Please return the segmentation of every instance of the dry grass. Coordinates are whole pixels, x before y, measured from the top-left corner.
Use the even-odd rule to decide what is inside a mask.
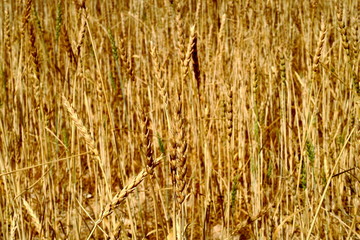
[[[22,1],[1,1],[0,6],[0,165],[0,239],[235,239],[360,239],[360,147],[360,116],[359,45],[360,4],[355,1],[185,1],[154,0],[136,1],[49,1],[26,0]]]

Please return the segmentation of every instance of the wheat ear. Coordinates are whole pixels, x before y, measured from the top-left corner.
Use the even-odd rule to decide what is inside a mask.
[[[8,9],[6,7],[5,12],[5,18],[4,35],[5,41],[4,39],[5,45],[5,49],[6,49],[5,53],[6,59],[4,60],[8,62],[11,57],[11,41],[10,18]]]
[[[98,160],[100,160],[100,156],[98,151],[95,145],[95,141],[94,140],[90,134],[87,129],[84,125],[82,121],[78,116],[78,115],[74,109],[68,101],[65,96],[62,96],[63,105],[69,113],[72,120],[79,131],[80,135],[85,139],[86,144],[93,153]]]
[[[24,199],[23,200],[23,204],[25,208],[26,209],[28,214],[29,214],[33,221],[32,222],[38,234],[41,235],[42,226],[41,225],[40,221],[36,214],[31,207],[28,202]]]
[[[322,17],[321,24],[320,35],[318,41],[317,46],[313,60],[313,68],[312,66],[313,73],[317,73],[319,70],[319,63],[321,55],[321,52],[324,45],[326,33],[326,27],[324,21],[324,20]]]
[[[62,96],[63,104],[69,113],[72,120],[79,131],[80,135],[85,139],[86,144],[93,153],[95,158],[98,163],[105,182],[107,188],[105,189],[109,190],[109,188],[106,176],[102,163],[99,152],[96,147],[95,142],[93,138],[90,134],[87,129],[84,125],[82,121],[78,116],[76,112],[69,102],[68,101],[65,96]]]
[[[120,38],[120,49],[119,47],[120,53],[120,58],[121,62],[125,69],[131,81],[134,81],[135,79],[134,70],[133,65],[134,67],[134,63],[131,56],[128,56],[128,54],[126,48],[126,43],[125,45],[126,39],[124,30],[122,30]],[[124,27],[124,22],[122,19],[122,24]]]
[[[348,35],[344,21],[343,16],[343,5],[342,1],[339,1],[336,7],[337,9],[337,17],[339,30],[341,34],[342,40],[342,44],[344,49],[347,56],[348,58],[350,54],[350,47],[349,42]]]
[[[200,77],[200,68],[198,56],[197,43],[197,35],[194,29],[193,29],[191,33],[191,53],[192,61],[194,76],[195,80],[196,80],[198,92],[200,93],[201,80]]]
[[[76,49],[77,49],[77,56],[80,57],[81,51],[82,46],[84,41],[86,29],[87,19],[87,14],[85,5],[84,5],[79,9],[81,16],[81,23],[78,38]]]
[[[90,239],[97,226],[103,221],[103,219],[112,214],[117,207],[128,197],[128,195],[132,193],[136,188],[149,174],[149,172],[153,171],[153,169],[161,163],[162,159],[162,156],[154,161],[153,162],[152,166],[147,166],[147,168],[142,170],[135,178],[118,193],[114,196],[109,204],[107,204],[99,216],[98,220],[96,221],[92,230],[90,234],[87,239]]]
[[[23,15],[21,31],[21,37],[23,38],[25,34],[25,29],[30,17],[31,6],[32,4],[32,0],[27,0],[26,3],[25,10],[24,8]]]
[[[18,214],[16,213],[14,213],[13,217],[11,222],[10,235],[9,239],[11,240],[15,240],[16,239],[15,237],[16,231],[18,227],[17,225],[18,223],[17,224],[18,220]]]
[[[154,164],[153,151],[152,139],[153,133],[151,127],[151,121],[150,116],[144,113],[143,114],[143,146],[146,152],[147,167],[146,168],[147,172],[151,175],[153,174],[152,170],[153,162]]]

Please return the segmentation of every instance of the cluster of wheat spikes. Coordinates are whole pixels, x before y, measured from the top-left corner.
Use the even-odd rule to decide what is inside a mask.
[[[186,1],[159,0],[99,1],[95,0],[51,1],[29,0],[16,1],[2,0],[0,7],[0,239],[133,239],[180,240],[211,239],[215,240],[264,239],[360,239],[360,65],[359,50],[360,1],[343,0],[291,1],[190,0]]]

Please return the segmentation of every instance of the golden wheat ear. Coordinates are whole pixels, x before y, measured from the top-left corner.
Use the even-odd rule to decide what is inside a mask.
[[[62,101],[64,106],[70,115],[71,118],[73,122],[78,130],[80,134],[85,140],[86,143],[89,148],[93,153],[94,154],[96,159],[99,160],[100,160],[100,156],[98,151],[94,140],[80,118],[79,119],[78,115],[75,110],[71,105],[64,95],[62,97]]]
[[[147,166],[147,168],[142,170],[135,178],[131,181],[119,192],[112,198],[111,202],[107,204],[100,214],[98,219],[95,223],[93,228],[87,239],[90,239],[97,226],[108,216],[112,214],[116,208],[118,208],[123,201],[133,192],[134,192],[136,188],[139,184],[143,182],[143,181],[154,169],[157,166],[161,163],[162,159],[162,157],[161,157],[153,161],[151,166]]]
[[[36,231],[40,236],[42,231],[42,226],[39,219],[37,215],[33,209],[28,202],[24,199],[23,200],[23,204],[27,212],[30,216],[32,220],[32,223],[35,228]]]

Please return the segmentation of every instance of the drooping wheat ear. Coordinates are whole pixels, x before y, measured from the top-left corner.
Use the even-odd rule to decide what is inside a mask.
[[[103,220],[105,218],[113,213],[115,209],[119,207],[120,205],[129,195],[130,194],[135,191],[136,187],[149,175],[149,172],[153,171],[155,167],[159,165],[162,161],[162,157],[161,157],[152,162],[154,163],[146,169],[144,169],[127,185],[118,193],[113,197],[110,203],[106,205],[102,212],[100,214],[98,219],[95,223],[93,228],[88,238],[89,239],[96,228]]]
[[[343,18],[343,5],[342,1],[338,1],[338,3],[336,7],[337,9],[337,17],[339,30],[342,38],[342,45],[345,51],[347,57],[349,57],[350,51],[349,47],[350,48],[347,32],[345,24],[345,20]]]
[[[321,54],[322,49],[324,45],[326,33],[327,32],[323,16],[321,19],[320,35],[318,41],[317,46],[313,59],[313,65],[312,69],[314,74],[319,72],[319,65]]]
[[[85,4],[83,4],[79,10],[81,17],[81,22],[80,27],[77,44],[76,48],[77,52],[77,56],[79,57],[81,53],[81,49],[83,44],[86,31],[87,17],[87,10],[85,6]]]
[[[195,31],[193,30],[191,37],[192,42],[191,47],[191,54],[193,66],[194,77],[196,81],[197,85],[197,89],[200,94],[201,81],[200,76],[200,68],[198,56],[197,43],[197,35]]]
[[[31,6],[32,4],[32,0],[27,0],[26,3],[25,10],[24,8],[23,15],[21,31],[21,37],[23,38],[25,33],[25,29],[30,17]]]
[[[42,226],[39,219],[34,211],[29,204],[24,198],[23,200],[23,204],[27,212],[33,220],[32,223],[35,228],[36,232],[41,236]]]
[[[125,35],[122,31],[120,39],[120,57],[122,65],[128,76],[131,81],[134,81],[135,79],[134,71],[133,66],[133,62],[132,58],[128,56],[126,49],[126,44],[125,46],[126,38],[125,40]]]
[[[100,161],[100,156],[98,151],[94,140],[90,134],[87,129],[84,125],[82,121],[78,116],[76,112],[63,94],[62,98],[63,104],[67,111],[68,111],[73,122],[79,131],[80,135],[85,139],[86,144],[93,153],[94,154],[96,159]]]

